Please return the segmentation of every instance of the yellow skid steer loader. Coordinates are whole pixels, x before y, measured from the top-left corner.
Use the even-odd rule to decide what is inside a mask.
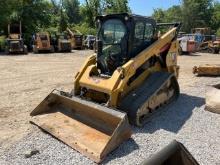
[[[169,103],[177,98],[179,94],[179,88],[177,80],[179,67],[177,65],[177,60],[179,45],[177,39],[177,35],[180,28],[180,23],[173,23],[157,24],[152,18],[122,13],[124,14],[115,14],[97,17],[98,30],[97,39],[97,54],[90,56],[75,77],[74,89],[71,93],[55,90],[51,92],[30,115],[32,116],[31,122],[37,125],[65,143],[80,152],[97,162],[102,161],[108,153],[115,149],[119,144],[131,137],[131,129],[129,123],[139,126],[141,126],[146,122],[148,117],[159,110],[164,105]],[[161,26],[169,28],[165,34],[158,36],[158,30]]]

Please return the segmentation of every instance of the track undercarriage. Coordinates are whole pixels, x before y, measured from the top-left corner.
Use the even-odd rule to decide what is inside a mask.
[[[163,72],[156,72],[151,75],[144,83],[141,87],[137,89],[132,92],[123,100],[121,105],[120,108],[121,109],[127,112],[129,119],[130,122],[138,126],[142,126],[146,123],[147,119],[155,113],[162,109],[161,107],[162,107],[178,98],[179,94],[179,87],[176,78],[171,74]]]

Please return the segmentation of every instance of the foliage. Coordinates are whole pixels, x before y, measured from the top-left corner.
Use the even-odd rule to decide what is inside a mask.
[[[5,44],[6,40],[5,42],[6,37],[4,36],[0,36],[0,52],[4,50],[5,48]]]
[[[183,24],[182,30],[186,32],[190,32],[192,28],[201,27],[211,27],[215,32],[220,25],[220,3],[218,2],[214,2],[214,0],[182,0],[180,5],[173,6],[166,10],[160,9],[155,9],[153,15],[154,18],[159,22],[182,22]]]
[[[105,14],[110,14],[117,13],[130,12],[130,8],[128,6],[128,0],[106,0],[105,5],[105,6],[104,10]]]
[[[91,34],[92,35],[96,35],[96,29],[95,28],[91,28],[87,23],[81,23],[83,24],[79,24],[72,26],[71,30],[72,29],[77,32],[79,32],[84,35]]]
[[[218,28],[217,33],[216,33],[219,38],[220,36],[220,28]]]
[[[205,27],[209,26],[211,22],[210,22],[212,14],[212,4],[213,0],[183,0],[181,8],[182,8],[182,15],[184,24],[183,25],[183,29],[189,33],[192,28],[201,27]]]
[[[68,23],[75,24],[79,23],[80,21],[80,8],[79,6],[80,4],[78,0],[64,0],[63,3],[63,7],[65,10],[66,16],[67,14]]]
[[[152,15],[154,19],[158,22],[165,22],[166,13],[167,12],[163,10],[160,8],[156,8],[158,9],[154,9],[154,11],[153,15]]]
[[[4,31],[3,32],[4,35],[7,35],[7,25],[11,22],[18,21],[22,21],[22,32],[27,44],[31,38],[32,34],[41,31],[48,31],[53,33],[59,31],[63,31],[69,26],[74,29],[79,31],[84,34],[96,34],[95,25],[95,20],[96,16],[106,14],[119,13],[126,12],[131,13],[131,9],[129,7],[129,0],[86,0],[81,5],[79,0],[6,0],[0,0],[0,32]],[[153,17],[159,22],[183,22],[183,31],[190,32],[192,28],[197,27],[203,27],[207,26],[212,28],[216,32],[220,25],[220,2],[216,0],[181,0],[181,5],[176,5],[171,7],[166,10],[158,8],[154,10]],[[218,30],[218,34],[220,33]]]
[[[121,13],[126,12],[130,12],[130,8],[128,6],[128,1],[126,0],[85,0],[86,4],[81,7],[81,11],[80,12],[82,16],[83,19],[84,17],[84,22],[86,22],[90,25],[89,26],[94,28],[95,26],[95,20],[96,16],[106,14]]]
[[[213,14],[211,20],[212,28],[215,29],[216,29],[220,28],[220,2],[215,2],[213,8]],[[218,30],[219,32],[220,29]],[[220,37],[220,32],[219,35]]]

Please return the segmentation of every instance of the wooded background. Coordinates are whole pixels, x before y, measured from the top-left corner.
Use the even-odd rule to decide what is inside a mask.
[[[65,30],[67,26],[79,31],[84,34],[96,34],[95,25],[95,17],[98,15],[124,12],[135,13],[135,11],[131,11],[129,4],[129,0],[87,0],[82,4],[80,4],[79,0],[0,0],[0,35],[7,35],[7,27],[8,23],[15,21],[21,20],[22,22],[24,36],[26,36],[26,38],[36,32],[45,30],[50,31]],[[190,33],[191,29],[197,27],[211,27],[214,33],[220,35],[220,2],[216,0],[180,0],[180,5],[173,6],[166,10],[159,8],[154,9],[154,13],[151,15],[159,22],[182,22],[183,24],[182,31]],[[150,3],[150,0],[145,4]]]

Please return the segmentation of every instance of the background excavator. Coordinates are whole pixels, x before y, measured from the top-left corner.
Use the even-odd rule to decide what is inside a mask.
[[[179,68],[177,64],[177,60],[179,45],[177,39],[177,35],[181,25],[180,23],[165,23],[157,24],[152,18],[124,13],[125,14],[116,14],[97,17],[98,30],[97,39],[97,54],[92,55],[87,59],[82,67],[75,77],[74,88],[72,92],[68,92],[53,90],[31,113],[32,118],[31,122],[43,129],[73,148],[87,156],[96,162],[102,161],[108,153],[115,149],[119,144],[131,137],[131,129],[129,123],[139,126],[143,125],[151,115],[163,109],[163,105],[167,104],[177,99],[179,94],[179,86],[177,80]],[[168,27],[168,31],[158,37],[158,30],[162,27]]]

